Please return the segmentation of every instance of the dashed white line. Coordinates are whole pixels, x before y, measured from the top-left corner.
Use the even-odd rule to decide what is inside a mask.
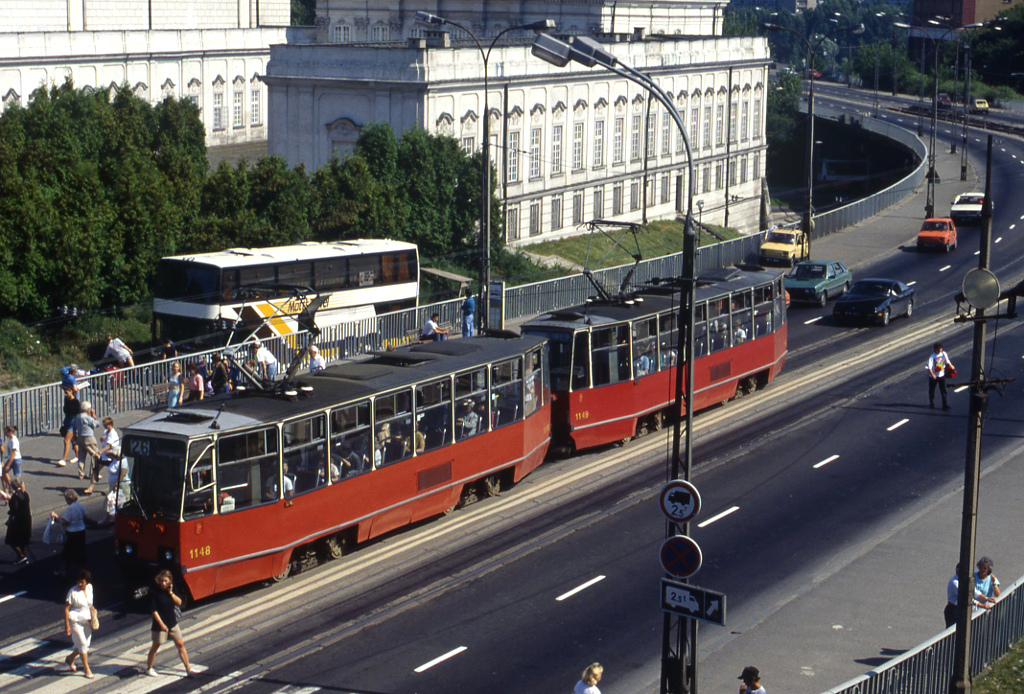
[[[916,279],[915,281],[911,281],[907,283],[907,286],[914,286],[916,283]]]
[[[953,390],[954,393],[959,393],[965,390],[966,390],[971,386],[967,385],[961,385]]]
[[[22,591],[9,595],[3,596],[5,597],[0,598],[0,603],[3,603],[25,595],[28,591]]]
[[[997,244],[1001,242],[1002,238],[1003,237],[997,237],[994,242],[995,243]]]
[[[976,256],[980,255],[980,250],[975,252],[972,254]]]
[[[557,597],[555,601],[562,601],[578,593],[603,580],[607,577],[603,575],[600,575]]]
[[[808,320],[804,322],[805,326],[816,322],[822,319],[822,316],[819,316]]]
[[[891,432],[909,422],[909,419],[905,418],[888,427],[887,431]]]
[[[951,267],[951,265],[947,265],[939,269],[939,272],[944,272],[950,269]]]
[[[460,646],[414,669],[414,672],[421,673],[434,666],[461,653],[468,648],[464,646]]]
[[[1016,224],[1012,224],[1009,226],[1009,230],[1011,230],[1015,229]],[[1024,161],[1021,162],[1024,163]]]
[[[829,463],[834,461],[840,457],[837,453],[823,460],[812,466],[814,469],[818,469],[828,464]]]
[[[697,528],[703,528],[733,513],[738,510],[739,510],[739,506],[734,506],[714,516],[713,517],[698,524]]]

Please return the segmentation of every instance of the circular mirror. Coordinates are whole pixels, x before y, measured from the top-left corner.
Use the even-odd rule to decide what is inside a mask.
[[[974,268],[965,275],[962,286],[963,293],[970,305],[976,308],[986,310],[992,308],[998,303],[1001,290],[998,279],[992,272],[986,269]]]

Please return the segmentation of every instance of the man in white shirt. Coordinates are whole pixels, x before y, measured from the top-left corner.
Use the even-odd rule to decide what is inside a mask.
[[[262,376],[267,380],[272,381],[276,378],[278,367],[278,362],[270,350],[260,343],[253,343],[252,349],[255,360],[262,373]]]
[[[104,359],[111,357],[115,358],[122,367],[126,365],[130,367],[134,367],[133,352],[120,338],[115,337],[111,334],[107,334],[108,344],[104,355]]]
[[[440,341],[447,338],[448,330],[441,328],[439,324],[440,318],[438,313],[434,313],[424,326],[421,335],[422,341]]]
[[[319,352],[318,348],[314,345],[309,347],[309,373],[312,374],[324,369],[326,366],[326,360]]]

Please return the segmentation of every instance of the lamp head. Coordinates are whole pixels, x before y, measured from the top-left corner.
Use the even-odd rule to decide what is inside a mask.
[[[557,67],[565,67],[570,60],[570,54],[571,48],[568,43],[548,34],[541,33],[536,35],[531,47],[531,53],[535,56]]]
[[[419,11],[414,14],[415,21],[426,24],[437,25],[445,25],[446,20],[436,15],[423,11]]]
[[[594,39],[586,36],[574,36],[570,44],[572,51],[569,58],[589,67],[599,64],[604,67],[615,67],[618,63],[617,58]]]
[[[850,31],[855,35],[861,35],[865,33],[866,29],[864,23],[860,23]]]
[[[522,27],[522,28],[531,30],[539,34],[553,30],[556,26],[555,20],[551,19],[544,19],[533,22]]]

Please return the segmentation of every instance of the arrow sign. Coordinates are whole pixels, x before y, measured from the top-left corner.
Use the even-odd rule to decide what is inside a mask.
[[[661,583],[662,608],[666,611],[692,618],[716,624],[720,626],[725,626],[725,595],[694,586],[673,581],[662,578]]]

